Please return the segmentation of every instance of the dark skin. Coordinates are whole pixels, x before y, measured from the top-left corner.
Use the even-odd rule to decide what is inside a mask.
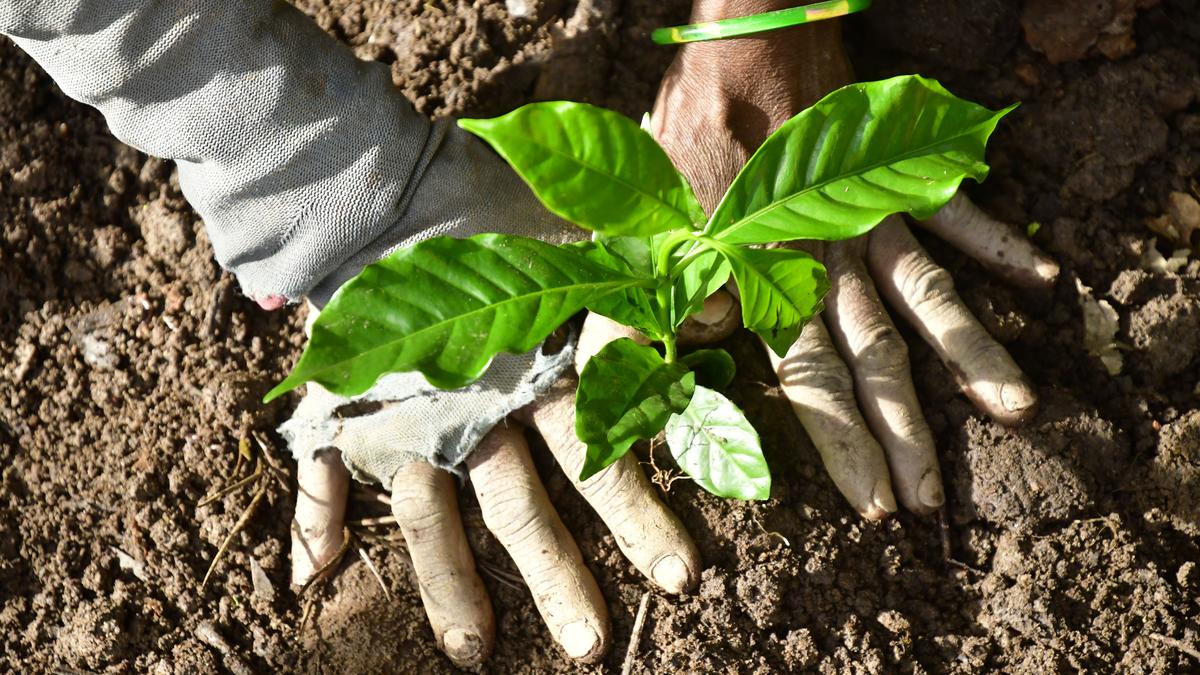
[[[1003,423],[1020,424],[1036,412],[1035,390],[1001,346],[991,339],[957,297],[950,276],[928,258],[900,218],[889,218],[870,235],[839,243],[801,242],[797,244],[826,262],[832,283],[823,319],[810,324],[785,359],[773,359],[785,390],[836,483],[855,509],[868,518],[882,518],[897,510],[897,502],[918,513],[931,513],[945,502],[935,448],[911,382],[906,347],[882,303],[881,296],[931,343],[976,405]],[[745,37],[682,45],[666,74],[652,114],[652,132],[690,182],[709,213],[748,158],[777,126],[834,90],[855,80],[843,46],[840,21],[830,20]],[[1008,237],[1008,227],[989,218],[960,196],[929,222],[929,226],[1015,283],[1039,289],[1052,285],[1059,268],[1019,236]],[[700,22],[764,12],[798,5],[784,0],[696,0],[690,21]]]
[[[664,77],[652,114],[652,133],[689,180],[705,210],[711,212],[734,177],[760,144],[783,122],[808,107],[829,92],[853,81],[853,72],[842,48],[841,25],[836,21],[825,21],[734,39],[683,44]],[[765,12],[797,5],[777,0],[696,0],[690,20],[694,23]]]

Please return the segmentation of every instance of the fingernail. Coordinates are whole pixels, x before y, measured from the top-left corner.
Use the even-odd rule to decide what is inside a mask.
[[[874,520],[880,520],[885,518],[897,510],[896,501],[889,482],[885,480],[877,482],[872,492],[871,501],[863,515],[864,517]]]
[[[255,299],[256,303],[263,309],[267,311],[273,311],[278,309],[287,304],[287,298],[281,295],[272,294],[267,296]]]
[[[694,315],[693,319],[702,324],[711,326],[719,323],[724,320],[729,313],[733,302],[732,298],[727,292],[717,292],[707,298],[701,311]]]
[[[599,643],[599,637],[595,630],[585,621],[581,620],[566,624],[561,630],[559,636],[560,643],[569,656],[576,659],[580,659],[591,655]]]
[[[1033,407],[1036,402],[1036,395],[1025,383],[1003,383],[1000,388],[1000,399],[1005,410],[1016,413],[1025,411]]]
[[[940,508],[945,503],[945,497],[941,477],[939,472],[931,469],[925,473],[919,485],[917,494],[918,498],[923,505],[932,509]]]
[[[687,566],[681,557],[675,554],[671,554],[662,558],[654,564],[651,570],[651,576],[657,585],[667,592],[673,594],[679,594],[685,591],[690,585],[690,574]]]
[[[483,643],[479,634],[472,631],[460,628],[452,628],[443,634],[443,651],[451,660],[459,664],[468,664],[477,659],[481,652]]]
[[[1047,259],[1039,259],[1035,264],[1035,270],[1037,274],[1048,282],[1052,283],[1056,281],[1060,273],[1060,266],[1054,261]]]

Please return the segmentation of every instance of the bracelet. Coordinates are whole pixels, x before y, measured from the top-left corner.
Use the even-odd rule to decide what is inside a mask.
[[[871,5],[871,0],[828,0],[799,7],[789,8],[752,15],[688,25],[660,28],[653,31],[651,38],[656,44],[665,45],[729,38],[804,24],[847,15],[866,9]]]

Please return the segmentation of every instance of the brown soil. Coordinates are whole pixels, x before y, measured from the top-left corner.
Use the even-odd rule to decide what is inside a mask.
[[[951,502],[943,521],[902,515],[880,524],[864,523],[839,498],[751,340],[736,337],[729,345],[743,367],[734,394],[762,430],[776,478],[772,501],[751,505],[713,499],[682,480],[665,495],[695,536],[708,563],[698,594],[678,600],[653,593],[634,672],[1124,672],[1167,673],[1200,670],[1200,298],[1200,260],[1174,274],[1143,270],[1149,251],[1172,252],[1146,225],[1167,211],[1171,192],[1196,194],[1200,158],[1200,7],[1195,0],[1078,3],[930,0],[879,0],[849,25],[848,38],[862,78],[917,71],[940,79],[957,93],[994,106],[1025,102],[996,135],[991,179],[971,192],[996,215],[1019,224],[1042,223],[1034,239],[1065,266],[1054,297],[1029,297],[1004,286],[939,241],[925,240],[933,255],[955,272],[962,295],[1040,386],[1045,404],[1036,422],[1020,430],[1000,428],[973,410],[929,349],[911,334],[914,376],[941,449]],[[261,313],[217,269],[200,223],[183,200],[168,165],[113,142],[98,114],[70,101],[13,45],[0,41],[0,634],[0,672],[443,672],[450,664],[436,652],[403,551],[380,543],[367,547],[393,598],[389,602],[357,555],[317,594],[312,618],[300,628],[303,602],[287,588],[287,528],[292,498],[274,487],[205,589],[199,583],[217,547],[251,498],[245,491],[198,510],[197,500],[228,482],[241,436],[282,422],[286,407],[260,408],[254,401],[293,362],[301,343],[301,312]],[[494,114],[533,98],[585,99],[637,115],[647,109],[672,51],[648,44],[648,29],[685,18],[688,2],[524,0],[527,18],[512,21],[504,3],[357,2],[309,0],[298,3],[362,56],[392,63],[397,83],[425,114]],[[478,509],[464,496],[464,510],[493,596],[501,638],[489,672],[575,672],[547,635],[525,590],[501,579],[513,565],[479,525]],[[639,598],[648,588],[544,452],[539,464],[551,495],[590,562],[612,609],[615,641],[604,670],[620,669]],[[1126,369],[1114,378],[1084,348],[1075,277],[1119,311]]]

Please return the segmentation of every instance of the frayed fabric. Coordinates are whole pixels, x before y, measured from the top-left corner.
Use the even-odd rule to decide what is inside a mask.
[[[236,275],[243,291],[269,310],[305,297],[321,308],[343,283],[389,252],[434,236],[466,237],[483,232],[517,234],[559,244],[584,234],[546,211],[515,173],[479,141],[446,120],[432,122],[417,114],[393,85],[387,65],[361,61],[296,8],[271,0],[195,0],[186,4],[145,0],[74,0],[70,2],[0,2],[0,29],[44,67],[68,96],[101,110],[116,138],[151,155],[176,160],[183,193],[203,219],[219,263]],[[543,392],[572,361],[570,348],[556,354],[498,355],[481,381],[454,392],[439,391],[414,372],[386,376],[358,402],[379,404],[374,412],[350,419],[338,413],[351,402],[311,385],[294,418],[280,429],[299,458],[336,446],[356,478],[389,486],[396,468],[420,458],[452,471],[493,425]]]
[[[432,386],[418,373],[396,373],[382,377],[367,393],[353,399],[339,396],[312,382],[292,418],[278,429],[297,459],[311,457],[327,448],[340,448],[344,462],[353,477],[362,482],[377,483],[389,489],[396,470],[415,461],[426,461],[461,475],[462,463],[486,433],[513,411],[530,403],[547,390],[574,361],[573,338],[563,350],[549,355],[538,349],[523,355],[499,354],[481,379],[464,388],[447,392]],[[355,409],[367,411],[355,416]]]

